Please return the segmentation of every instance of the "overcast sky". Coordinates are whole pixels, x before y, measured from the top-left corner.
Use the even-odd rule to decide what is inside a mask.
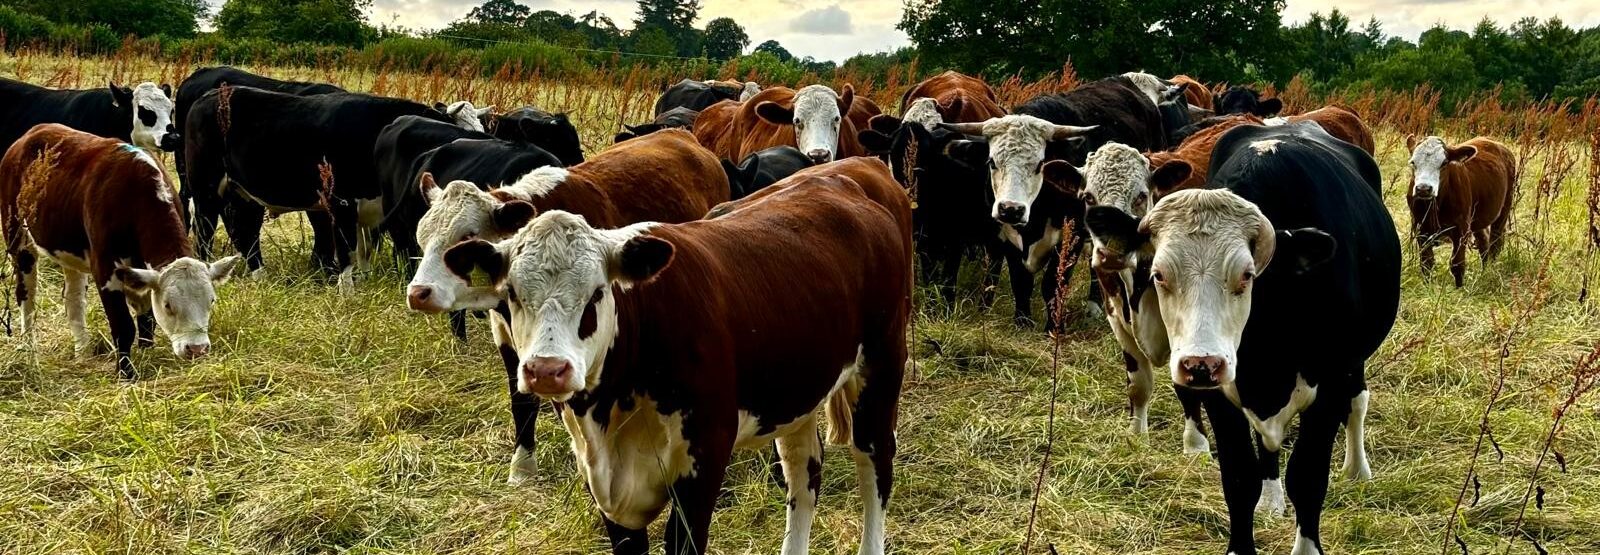
[[[901,16],[903,0],[703,0],[698,26],[715,17],[732,17],[747,29],[754,45],[769,39],[776,39],[795,55],[840,61],[856,53],[884,51],[908,44],[906,36],[894,28]],[[1504,25],[1524,16],[1548,17],[1557,15],[1573,27],[1600,26],[1600,0],[1338,0],[1288,0],[1284,16],[1286,22],[1300,22],[1314,12],[1326,12],[1336,5],[1358,25],[1376,14],[1388,33],[1414,40],[1424,30],[1440,22],[1452,27],[1469,29],[1486,15]],[[395,24],[416,29],[436,29],[462,17],[483,0],[374,0],[370,20],[376,24]],[[546,9],[580,15],[596,9],[611,16],[622,28],[630,27],[635,13],[635,0],[516,0],[536,10]],[[224,0],[208,0],[216,7]]]

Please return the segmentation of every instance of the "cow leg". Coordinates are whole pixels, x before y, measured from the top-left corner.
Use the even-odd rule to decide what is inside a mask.
[[[131,361],[131,352],[136,332],[134,320],[129,308],[126,295],[122,291],[109,289],[103,284],[99,290],[103,309],[106,315],[111,332],[119,374],[122,379],[131,381],[137,377]]]
[[[1183,435],[1184,449],[1185,454],[1201,454],[1210,452],[1210,446],[1205,434],[1205,426],[1202,420],[1202,402],[1198,394],[1190,389],[1174,385],[1175,392],[1184,412],[1185,424],[1185,430]]]
[[[807,555],[809,548],[809,540],[820,493],[823,449],[818,434],[815,418],[808,416],[805,422],[788,434],[777,438],[776,444],[787,494],[786,527],[782,555]]]
[[[520,360],[513,343],[509,325],[509,316],[498,307],[490,315],[490,326],[507,375],[511,414],[514,426],[514,439],[516,447],[509,465],[508,485],[518,486],[532,479],[536,474],[536,460],[533,453],[536,445],[535,423],[539,405],[537,397],[518,392]],[[463,313],[457,311],[453,316]]]
[[[648,555],[649,547],[648,530],[644,529],[634,530],[614,522],[602,514],[602,518],[611,544],[614,555]]]
[[[904,339],[889,338],[863,347],[862,374],[863,385],[851,420],[852,432],[851,445],[863,507],[862,535],[858,555],[881,555],[885,552],[886,514],[893,486],[893,461],[897,451],[895,430],[902,379],[907,355]]]
[[[1006,262],[1009,270],[1012,294],[1015,307],[1014,322],[1017,327],[1025,329],[1030,329],[1035,325],[1032,317],[1031,300],[1034,284],[1033,274],[1028,270],[1020,254],[1007,253]]]
[[[326,276],[334,274],[337,269],[334,251],[334,233],[333,216],[325,211],[306,211],[305,215],[313,233],[312,267],[321,272]]]
[[[1255,511],[1269,518],[1278,518],[1283,516],[1286,510],[1285,493],[1280,473],[1280,452],[1267,448],[1259,435],[1255,434],[1255,444],[1257,455],[1257,467],[1261,482],[1261,494],[1256,506]]]
[[[87,354],[93,351],[92,338],[87,329],[86,323],[88,274],[67,268],[63,268],[64,283],[63,288],[63,295],[68,325],[73,337],[75,351],[81,354]]]
[[[732,430],[695,433],[685,429],[685,440],[690,443],[691,453],[697,449],[695,473],[678,478],[672,485],[672,510],[665,534],[666,555],[698,555],[706,553],[711,519],[722,484],[733,445]]]
[[[197,191],[191,191],[187,181],[184,190],[193,203],[193,213],[188,222],[194,232],[196,257],[201,260],[211,261],[214,237],[223,211],[220,199],[216,197],[215,192],[209,193]],[[229,228],[230,235],[234,234],[234,230]]]
[[[1154,384],[1153,371],[1149,362],[1141,355],[1124,351],[1123,356],[1128,377],[1128,392],[1132,414],[1131,433],[1142,435],[1148,432],[1148,409],[1152,396]]]
[[[136,331],[136,345],[142,348],[147,348],[155,345],[155,322],[151,307],[151,297],[128,296],[130,313],[134,315]]]
[[[1250,427],[1241,410],[1216,391],[1198,392],[1204,396],[1204,408],[1211,421],[1225,500],[1229,512],[1230,535],[1228,552],[1233,555],[1253,555],[1257,553],[1253,537],[1253,523],[1256,504],[1261,494],[1261,485],[1256,467],[1256,456],[1252,448]]]
[[[1368,409],[1370,393],[1363,385],[1359,392],[1351,400],[1350,413],[1346,423],[1346,446],[1345,459],[1342,469],[1344,479],[1354,481],[1372,480],[1373,475],[1368,458],[1365,442],[1364,423]]]
[[[450,327],[452,335],[465,344],[467,340],[466,333],[466,311],[454,311],[450,312],[449,317]]]
[[[33,330],[37,325],[36,315],[37,277],[37,269],[38,255],[33,251],[31,246],[25,246],[12,254],[12,260],[17,279],[16,288],[16,299],[20,307],[20,326],[22,333],[30,339],[33,335]]]
[[[1480,258],[1480,266],[1486,266],[1490,257],[1490,242],[1489,231],[1486,229],[1473,230],[1474,246],[1478,253]]]
[[[381,198],[356,201],[356,208],[358,231],[358,238],[357,252],[355,263],[359,272],[365,272],[371,269],[381,240],[376,228],[381,224],[383,217],[383,211]]]
[[[1450,234],[1452,253],[1450,265],[1450,270],[1457,288],[1461,288],[1463,285],[1464,274],[1466,267],[1467,234],[1459,227]]]
[[[1288,494],[1295,508],[1297,525],[1297,537],[1291,555],[1321,555],[1323,551],[1320,542],[1320,518],[1327,491],[1332,447],[1339,425],[1348,417],[1349,405],[1331,397],[1314,402],[1312,408],[1300,416],[1299,436],[1288,464],[1287,475]]]
[[[267,209],[254,202],[242,199],[229,199],[224,209],[224,222],[233,245],[238,253],[245,257],[249,269],[253,272],[260,270],[264,265],[260,242]]]
[[[350,294],[354,292],[354,277],[355,265],[352,259],[352,253],[363,232],[359,225],[357,209],[349,205],[339,205],[332,208],[333,223],[335,231],[334,242],[335,246],[334,261],[339,271],[338,286],[341,293]]]
[[[1419,266],[1420,270],[1424,276],[1431,276],[1434,267],[1435,257],[1433,251],[1436,245],[1436,238],[1423,233],[1417,232],[1417,239],[1419,254]]]

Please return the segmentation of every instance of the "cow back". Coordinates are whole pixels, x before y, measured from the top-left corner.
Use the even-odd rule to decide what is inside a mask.
[[[1074,148],[1067,141],[1052,142],[1047,157],[1065,159],[1080,167],[1084,164],[1088,153],[1109,142],[1118,142],[1143,151],[1151,151],[1162,147],[1165,142],[1160,115],[1155,105],[1143,94],[1112,78],[1088,83],[1065,93],[1040,96],[1025,102],[1014,109],[1014,113],[1033,116],[1059,125],[1098,126],[1084,136],[1084,142]]]
[[[13,80],[0,78],[0,147],[9,146],[36,125],[47,123],[55,123],[98,136],[126,140],[130,139],[133,127],[131,107],[117,107],[109,89],[69,90],[53,90]]]
[[[681,222],[699,219],[716,204],[727,201],[730,193],[727,177],[717,157],[697,144],[690,133],[670,128],[621,143],[570,169],[567,179],[544,196],[533,200],[534,206],[541,212],[558,209],[583,215],[596,228],[618,227],[644,221]]]
[[[1285,119],[1290,122],[1310,121],[1318,124],[1332,136],[1358,146],[1370,155],[1375,155],[1375,140],[1370,129],[1353,110],[1341,106],[1329,105],[1310,112],[1289,116]]]

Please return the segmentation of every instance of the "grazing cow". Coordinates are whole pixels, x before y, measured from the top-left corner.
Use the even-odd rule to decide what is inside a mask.
[[[1082,225],[1075,225],[1073,237],[1061,237],[1067,221],[1080,219],[1084,204],[1075,197],[1077,191],[1061,186],[1074,165],[1084,163],[1087,152],[1113,140],[1144,151],[1157,148],[1164,142],[1160,116],[1148,97],[1114,78],[1086,84],[1066,93],[1040,96],[1015,107],[1014,114],[980,123],[944,124],[945,129],[969,135],[982,135],[986,141],[957,140],[945,148],[958,160],[972,168],[988,168],[993,195],[990,216],[1001,224],[999,233],[1004,242],[1016,308],[1015,321],[1020,325],[1032,325],[1031,298],[1035,272],[1043,272],[1042,294],[1047,327],[1055,321],[1057,282],[1070,276],[1057,276],[1058,246],[1063,239],[1078,242],[1088,236]],[[1091,288],[1089,310],[1098,310],[1097,289]]]
[[[1213,110],[1213,100],[1208,88],[1201,82],[1187,75],[1179,74],[1168,80],[1177,85],[1185,85],[1184,94],[1188,103],[1204,110]]]
[[[1150,153],[1149,158],[1151,172],[1148,187],[1151,196],[1149,201],[1152,205],[1163,197],[1179,190],[1204,187],[1206,181],[1213,151],[1217,142],[1227,131],[1242,125],[1260,125],[1262,120],[1246,113],[1208,119],[1204,127],[1188,135],[1175,149]]]
[[[1272,116],[1283,110],[1282,100],[1276,98],[1263,99],[1260,92],[1250,88],[1236,85],[1215,96],[1214,101],[1216,116],[1241,113],[1253,115],[1264,118]]]
[[[381,190],[373,154],[379,133],[401,116],[413,115],[446,122],[451,118],[429,106],[405,100],[352,93],[334,93],[304,97],[231,85],[208,93],[192,106],[184,133],[189,164],[186,186],[213,189],[217,194],[195,195],[196,202],[207,196],[237,195],[253,203],[230,203],[231,221],[226,221],[234,246],[245,255],[253,271],[263,266],[258,245],[264,212],[306,211],[314,232],[313,263],[331,273],[338,273],[341,289],[352,287],[351,241],[381,222]]]
[[[171,86],[146,82],[129,89],[112,82],[104,89],[76,90],[54,90],[0,77],[0,148],[8,147],[37,125],[45,123],[56,123],[98,136],[123,140],[151,151],[172,146],[178,140],[177,129],[172,125],[173,107]]]
[[[416,274],[407,289],[407,305],[414,310],[431,313],[460,309],[458,301],[472,292],[469,282],[451,274],[444,258],[445,251],[456,243],[475,238],[492,241],[510,237],[537,213],[559,210],[571,212],[602,228],[615,228],[642,221],[683,222],[698,219],[714,206],[729,199],[726,177],[718,159],[694,143],[692,136],[682,130],[665,130],[617,145],[581,165],[565,168],[543,167],[526,174],[511,185],[486,192],[470,182],[454,181],[441,188],[428,173],[419,180],[429,208],[418,224],[415,241],[423,248]],[[534,421],[538,406],[533,396],[516,391],[518,359],[505,313],[491,313],[491,329],[502,356],[511,389],[511,407],[517,447],[511,461],[510,483],[518,484],[534,475]]]
[[[692,129],[699,112],[682,107],[678,107],[656,116],[653,121],[636,125],[623,125],[624,131],[614,136],[614,143],[618,143],[667,128]]]
[[[1470,234],[1483,263],[1497,256],[1502,247],[1507,224],[1513,209],[1518,171],[1514,154],[1504,144],[1485,137],[1477,137],[1457,145],[1448,145],[1441,137],[1429,136],[1419,142],[1413,137],[1408,137],[1407,145],[1412,154],[1410,161],[1412,177],[1406,200],[1412,216],[1413,232],[1418,242],[1422,273],[1431,275],[1434,263],[1433,251],[1441,235],[1449,238],[1452,244],[1450,268],[1456,287],[1462,287],[1466,263],[1467,238]]]
[[[1330,105],[1306,113],[1265,120],[1265,125],[1277,125],[1307,121],[1315,122],[1331,135],[1361,148],[1370,155],[1375,155],[1375,141],[1371,130],[1352,109],[1334,105]]]
[[[523,107],[505,114],[492,117],[490,133],[497,139],[530,143],[558,157],[567,166],[579,164],[585,160],[581,139],[566,113],[552,113],[529,107]]]
[[[730,182],[730,199],[737,200],[762,189],[814,164],[811,159],[794,147],[786,146],[779,146],[766,149],[749,155],[737,165],[723,159],[722,164]]]
[[[663,90],[655,103],[654,115],[659,116],[675,108],[684,108],[698,112],[719,102],[727,100],[741,101],[748,99],[761,89],[754,82],[740,83],[717,81],[700,81],[685,79]]]
[[[864,103],[860,109],[856,107],[857,98],[851,86],[845,85],[842,95],[825,86],[812,85],[796,91],[785,87],[769,88],[733,108],[722,103],[703,111],[694,128],[695,136],[719,157],[734,160],[741,160],[752,153],[775,146],[795,146],[819,163],[841,158],[867,154],[858,142],[855,121],[859,119],[869,119],[873,108]]]
[[[16,296],[22,314],[20,322],[25,335],[36,329],[37,263],[40,255],[53,260],[63,269],[66,312],[77,351],[90,351],[92,337],[86,326],[86,286],[91,275],[108,320],[121,378],[132,380],[136,375],[130,356],[136,337],[142,345],[154,343],[154,323],[168,335],[174,355],[193,359],[206,353],[210,345],[208,333],[216,286],[226,280],[240,260],[236,255],[208,264],[193,258],[176,200],[176,192],[163,168],[141,148],[116,139],[104,138],[56,124],[39,124],[11,146],[0,161],[0,221],[4,227],[7,251],[17,275]]]
[[[880,161],[847,161],[838,164],[873,164],[877,169],[867,183],[820,167],[797,175],[717,219],[679,224],[643,223],[613,230],[592,226],[582,217],[560,211],[544,213],[510,239],[497,244],[478,240],[454,246],[445,256],[458,276],[483,267],[495,283],[473,296],[478,308],[508,302],[517,339],[517,389],[565,404],[562,417],[584,477],[601,512],[614,553],[636,555],[649,552],[648,526],[671,504],[673,511],[666,529],[666,554],[708,553],[708,529],[732,452],[775,442],[789,493],[783,554],[806,554],[821,485],[822,446],[815,412],[824,409],[830,443],[851,445],[864,506],[860,554],[884,553],[886,511],[893,483],[896,423],[911,306],[909,204]],[[892,193],[890,207],[874,202],[872,189]],[[707,289],[721,291],[708,305]]]
[[[1260,468],[1250,433],[1271,454],[1282,449],[1292,419],[1300,417],[1298,436],[1288,464],[1287,496],[1294,506],[1298,528],[1294,555],[1321,555],[1320,523],[1334,441],[1341,423],[1346,426],[1345,478],[1368,479],[1372,475],[1364,447],[1364,422],[1368,399],[1364,364],[1383,342],[1396,319],[1400,290],[1400,244],[1393,223],[1376,190],[1377,163],[1357,147],[1329,136],[1318,126],[1304,123],[1277,127],[1245,126],[1230,131],[1216,146],[1210,190],[1182,190],[1159,201],[1136,228],[1118,240],[1129,248],[1147,242],[1153,255],[1149,272],[1171,351],[1168,364],[1173,382],[1201,394],[1212,427],[1231,527],[1229,553],[1254,555],[1253,518],[1264,482],[1255,481]]]

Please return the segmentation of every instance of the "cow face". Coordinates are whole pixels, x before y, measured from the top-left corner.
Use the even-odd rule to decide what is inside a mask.
[[[471,283],[449,272],[443,257],[444,252],[457,243],[476,239],[497,240],[509,236],[535,215],[533,205],[523,201],[505,201],[465,181],[455,181],[440,189],[430,174],[423,174],[419,185],[430,206],[419,222],[416,234],[417,244],[422,247],[422,255],[415,274],[407,289],[407,304],[413,310],[430,313],[438,313],[454,309],[458,301],[469,289]]]
[[[979,163],[968,141],[954,141],[949,148],[953,157],[975,167],[986,163],[995,197],[990,215],[999,223],[1024,227],[1030,220],[1032,206],[1046,181],[1057,183],[1073,179],[1068,172],[1076,173],[1069,163],[1057,160],[1046,162],[1045,157],[1047,144],[1054,141],[1082,140],[1080,136],[1096,128],[1059,125],[1028,115],[1008,115],[981,123],[943,124],[942,128],[964,134],[982,134],[987,140],[987,160]]]
[[[1232,385],[1237,376],[1237,353],[1251,310],[1251,296],[1257,278],[1275,257],[1296,263],[1284,263],[1287,272],[1303,272],[1327,260],[1333,255],[1334,241],[1330,236],[1313,229],[1277,232],[1255,205],[1227,190],[1184,190],[1162,199],[1146,217],[1140,229],[1154,247],[1150,278],[1155,287],[1171,347],[1170,368],[1172,380],[1179,386],[1203,389]]]
[[[1214,98],[1214,103],[1217,115],[1240,114],[1249,114],[1261,117],[1269,117],[1283,110],[1282,101],[1277,98],[1261,99],[1258,91],[1241,86],[1234,86]]]
[[[810,85],[796,92],[790,108],[767,100],[756,106],[757,115],[770,123],[794,126],[796,146],[817,164],[833,161],[838,154],[840,128],[843,114],[847,112],[853,100],[853,87],[846,85],[842,96],[824,85]]]
[[[154,301],[150,304],[158,326],[170,337],[172,352],[178,357],[197,358],[207,353],[210,343],[208,333],[211,313],[216,297],[215,287],[226,281],[242,260],[239,256],[230,256],[209,264],[187,257],[179,258],[159,270],[131,268],[125,265],[118,266],[106,288],[120,290],[129,295],[139,297],[150,295]]]
[[[934,99],[925,97],[914,100],[908,108],[903,113],[902,120],[906,122],[915,122],[930,130],[944,121],[937,103]],[[962,102],[958,99],[954,99],[953,104]],[[959,111],[959,106],[956,106],[955,111]]]
[[[1408,148],[1413,151],[1410,163],[1412,170],[1412,197],[1418,200],[1432,200],[1442,192],[1442,173],[1446,164],[1464,162],[1476,155],[1476,148],[1469,145],[1453,147],[1449,147],[1441,137],[1429,136],[1419,143],[1412,137],[1408,137]]]
[[[438,103],[435,107],[445,114],[456,125],[464,129],[481,133],[486,131],[484,121],[494,110],[493,105],[482,108],[477,108],[469,101],[458,101],[446,106]]]
[[[644,234],[653,224],[639,224],[616,230],[595,230],[580,216],[557,210],[541,215],[509,239],[496,244],[478,240],[451,247],[444,257],[457,276],[481,267],[495,279],[495,286],[475,296],[476,307],[492,306],[504,299],[510,308],[513,337],[519,360],[517,390],[560,402],[598,383],[606,354],[617,337],[616,293],[653,277],[669,265],[675,248],[664,240]]]
[[[173,120],[175,105],[171,99],[171,86],[164,85],[159,87],[152,82],[145,82],[130,90],[124,88],[119,92],[115,84],[111,84],[115,98],[120,104],[124,97],[132,109],[132,122],[131,143],[147,150],[175,150],[180,141]]]
[[[1150,195],[1147,183],[1150,175],[1149,162],[1138,150],[1115,142],[1105,144],[1090,155],[1084,168],[1077,171],[1083,185],[1078,197],[1090,208],[1101,206],[1108,207],[1135,219],[1141,217],[1147,212]],[[1091,239],[1095,248],[1091,263],[1093,268],[1115,271],[1131,266],[1130,258],[1136,251],[1109,236],[1096,236],[1091,228]]]
[[[748,101],[748,100],[761,92],[761,88],[757,82],[745,82],[742,89],[738,100],[741,102]]]
[[[1182,95],[1184,86],[1148,73],[1138,72],[1129,72],[1122,75],[1133,87],[1137,91],[1149,98],[1152,104],[1158,105],[1171,100],[1175,97]]]

